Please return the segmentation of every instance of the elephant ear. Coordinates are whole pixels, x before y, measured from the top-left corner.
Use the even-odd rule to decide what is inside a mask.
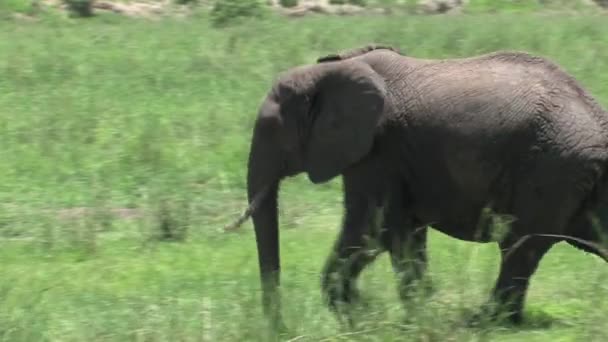
[[[392,51],[397,53],[402,54],[399,49],[391,46],[380,45],[376,44],[369,44],[362,47],[346,50],[338,53],[330,54],[317,58],[317,63],[336,61],[344,60],[362,55],[371,51],[376,50],[382,49]]]
[[[384,109],[386,91],[384,80],[367,64],[356,61],[345,61],[325,64],[321,66],[325,71],[315,87],[316,91],[312,100],[311,109],[314,120],[306,150],[306,171],[310,180],[314,183],[319,183],[327,181],[343,172],[350,165],[360,160],[369,152],[372,147],[377,126]]]

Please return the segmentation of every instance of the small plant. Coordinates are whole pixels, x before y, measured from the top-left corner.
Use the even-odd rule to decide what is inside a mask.
[[[367,0],[348,0],[348,3],[358,6],[365,7],[367,3]]]
[[[237,19],[251,17],[259,17],[263,14],[265,9],[263,3],[259,0],[217,0],[214,5],[211,11],[212,22],[214,26],[224,26]]]
[[[12,13],[18,13],[26,15],[35,15],[39,13],[40,7],[40,0],[2,0],[0,3],[0,17],[5,15],[9,18]]]
[[[298,0],[280,0],[280,2],[281,6],[289,8],[290,7],[294,7],[298,5]]]
[[[465,7],[467,11],[475,13],[482,13],[487,12],[491,13],[502,12],[529,12],[543,8],[541,7],[543,2],[533,1],[516,0],[510,1],[504,1],[482,0],[471,0]]]
[[[156,217],[157,215],[157,226],[158,230],[156,236],[157,240],[164,241],[184,241],[187,235],[189,219],[188,205],[183,201],[168,201],[167,199],[163,199],[158,202]]]
[[[348,4],[360,6],[365,6],[367,0],[329,0],[329,3],[335,5],[341,5]]]
[[[93,0],[63,0],[67,6],[71,16],[78,17],[89,17],[93,16]]]
[[[180,5],[194,4],[198,3],[198,0],[174,0],[175,2],[176,3]]]

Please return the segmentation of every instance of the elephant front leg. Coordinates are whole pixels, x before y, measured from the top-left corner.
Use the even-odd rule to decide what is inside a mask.
[[[416,289],[422,289],[426,295],[432,293],[433,288],[431,280],[426,274],[428,261],[427,258],[427,226],[422,226],[415,229],[411,224],[409,229],[404,226],[400,226],[399,229],[390,228],[387,230],[390,235],[387,242],[387,248],[390,254],[392,267],[398,279],[398,290],[401,301],[405,304],[412,296]]]
[[[352,201],[345,214],[342,230],[326,263],[322,277],[322,288],[328,304],[332,310],[337,311],[340,304],[351,304],[359,298],[356,286],[356,281],[363,269],[377,258],[383,251],[380,245],[374,247],[372,243],[380,238],[374,232],[375,217],[379,209],[366,200]]]
[[[427,265],[427,234],[428,228],[415,219],[409,208],[410,206],[405,187],[394,186],[384,213],[384,234],[382,238],[383,244],[390,254],[392,267],[398,279],[398,289],[401,300],[405,304],[410,298],[417,285],[422,285],[425,293],[429,295],[432,291],[431,279],[426,275]]]
[[[378,243],[373,247],[374,242],[379,242],[381,225],[383,218],[383,209],[385,198],[384,185],[377,181],[386,179],[377,177],[377,171],[371,163],[351,170],[343,176],[344,188],[344,201],[345,211],[340,234],[326,263],[322,276],[322,289],[330,309],[337,313],[340,308],[347,308],[358,296],[355,284],[358,277],[364,268],[376,259],[379,254],[383,252],[382,244]]]

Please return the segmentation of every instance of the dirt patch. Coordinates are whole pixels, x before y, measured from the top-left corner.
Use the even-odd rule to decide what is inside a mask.
[[[93,0],[92,8],[94,12],[109,12],[135,18],[159,18],[165,16],[172,16],[183,17],[188,16],[194,8],[211,8],[212,0],[199,0],[197,7],[186,5],[178,5],[172,0]],[[332,4],[327,0],[299,0],[297,5],[293,7],[283,7],[278,0],[267,0],[268,5],[279,14],[291,17],[300,17],[312,14],[339,15],[384,14],[389,14],[391,9],[377,7],[363,7],[351,4]],[[418,0],[414,12],[421,14],[444,14],[460,13],[469,1],[465,0]],[[54,8],[65,12],[69,11],[63,0],[33,0],[36,6],[41,5]],[[608,0],[581,0],[584,4],[600,8],[608,8]],[[21,21],[33,21],[34,17],[22,15],[14,18]]]
[[[131,17],[150,18],[154,18],[166,15],[171,15],[180,16],[187,15],[191,7],[176,5],[170,0],[142,1],[121,1],[99,0],[95,0],[92,4],[93,11],[98,13],[101,12],[109,12],[126,16]],[[68,11],[67,5],[61,0],[41,0],[44,5],[64,11]]]
[[[380,8],[366,8],[350,4],[333,4],[329,3],[329,0],[300,0],[297,6],[287,8],[281,6],[278,0],[270,0],[269,2],[272,8],[282,15],[297,17],[312,14],[346,15],[352,15],[364,13],[384,13],[384,10]]]
[[[93,12],[109,12],[130,17],[151,18],[155,18],[168,15],[175,16],[186,16],[191,12],[192,8],[186,5],[178,5],[172,0],[154,0],[144,1],[140,0],[128,1],[94,0],[92,6]],[[268,3],[272,9],[278,13],[286,16],[297,17],[304,16],[310,14],[343,15],[351,15],[367,13],[374,13],[381,14],[386,12],[381,8],[369,8],[348,4],[330,4],[328,0],[300,0],[297,6],[288,8],[280,6],[279,0],[269,0]],[[41,0],[42,5],[60,10],[66,12],[68,11],[67,5],[61,0]],[[206,1],[202,1],[199,6],[210,8],[210,2]]]
[[[278,0],[270,0],[270,4],[280,13],[289,16],[302,16],[308,14],[316,13],[336,15],[375,14],[384,14],[388,13],[386,9],[382,8],[363,7],[350,4],[332,4],[327,0],[300,0],[298,5],[294,7],[288,8],[281,7]],[[469,0],[418,0],[416,10],[421,13],[428,14],[435,14],[459,12]]]
[[[424,13],[431,14],[437,14],[458,12],[463,9],[461,8],[469,1],[465,0],[423,0],[418,2],[418,6],[420,10]]]
[[[104,1],[95,1],[93,4],[93,8],[97,10],[103,10],[132,17],[149,17],[161,15],[166,12],[169,4],[167,1],[151,3],[139,2],[127,3]]]

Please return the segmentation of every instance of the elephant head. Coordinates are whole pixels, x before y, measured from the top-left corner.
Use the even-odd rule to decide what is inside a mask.
[[[280,310],[276,290],[279,283],[279,270],[280,266],[277,209],[277,201],[279,182],[286,177],[305,172],[312,183],[326,182],[339,175],[351,165],[356,163],[369,153],[382,117],[385,105],[386,90],[383,78],[364,62],[350,58],[343,60],[338,59],[317,64],[297,67],[280,75],[260,106],[254,129],[249,155],[247,180],[249,208],[234,226],[238,226],[251,214],[255,230],[263,293],[263,303],[266,314],[278,314]]]

